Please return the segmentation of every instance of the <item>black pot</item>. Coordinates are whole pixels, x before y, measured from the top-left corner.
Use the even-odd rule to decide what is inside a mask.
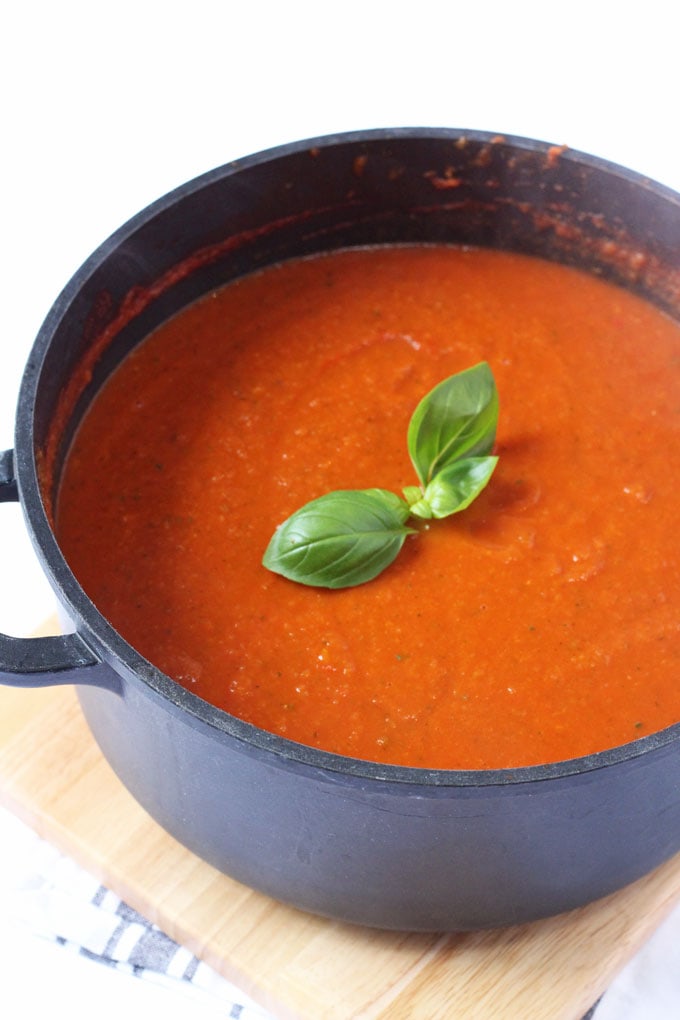
[[[27,366],[19,400],[15,448],[0,459],[0,497],[21,500],[36,551],[75,632],[59,638],[0,639],[0,680],[25,686],[75,682],[91,731],[118,775],[148,812],[178,840],[221,870],[251,886],[310,911],[369,925],[417,930],[473,929],[535,919],[581,905],[629,883],[680,850],[680,724],[613,750],[558,764],[496,771],[430,771],[370,763],[336,756],[274,736],[212,707],[170,680],[126,643],[88,599],[65,563],[50,523],[50,509],[68,442],[86,407],[115,364],[157,324],[203,293],[228,279],[287,257],[345,246],[380,242],[441,241],[509,248],[579,265],[633,289],[680,318],[680,199],[667,189],[604,161],[534,142],[473,132],[404,129],[358,133],[294,144],[232,163],[181,187],[134,218],[99,249],[69,282],[41,329]],[[88,383],[75,369],[84,363],[91,371]]]

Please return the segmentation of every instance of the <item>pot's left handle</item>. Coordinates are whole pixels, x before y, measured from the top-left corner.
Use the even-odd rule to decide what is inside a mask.
[[[111,669],[105,666],[78,633],[57,636],[26,638],[13,637],[0,633],[0,683],[24,687],[39,687],[59,684],[84,683],[113,688],[117,686],[115,675]],[[0,502],[17,502],[19,498],[14,468],[13,450],[0,452]]]

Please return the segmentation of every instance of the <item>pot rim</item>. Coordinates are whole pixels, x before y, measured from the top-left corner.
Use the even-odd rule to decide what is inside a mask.
[[[46,510],[39,481],[34,428],[34,407],[44,358],[53,335],[75,296],[92,274],[126,238],[181,199],[198,192],[212,182],[261,164],[276,161],[302,151],[385,140],[440,138],[456,141],[462,138],[478,144],[500,144],[526,151],[548,155],[556,146],[529,138],[484,131],[449,128],[394,127],[351,131],[313,137],[275,146],[234,160],[183,183],[141,210],[104,241],[72,276],[50,309],[33,345],[22,380],[16,417],[14,458],[18,490],[29,534],[53,588],[81,635],[113,670],[128,681],[143,685],[150,695],[192,723],[240,742],[255,752],[274,756],[279,761],[326,772],[420,788],[512,786],[587,774],[650,754],[680,740],[680,722],[621,745],[576,758],[547,763],[499,769],[432,769],[388,764],[344,756],[299,743],[260,728],[213,706],[170,678],[131,647],[100,612],[78,582],[64,558]],[[680,204],[680,195],[663,184],[600,157],[560,146],[560,158],[624,179],[667,200]]]

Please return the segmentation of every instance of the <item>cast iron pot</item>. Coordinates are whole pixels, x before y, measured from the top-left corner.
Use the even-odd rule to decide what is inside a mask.
[[[680,724],[609,751],[555,764],[498,771],[431,771],[364,762],[329,754],[274,736],[212,707],[173,682],[127,644],[85,595],[63,557],[49,519],[65,451],[83,412],[112,369],[151,329],[198,296],[231,278],[288,257],[346,246],[395,242],[452,242],[512,249],[574,264],[633,289],[677,317],[680,310],[680,198],[660,185],[598,159],[523,139],[437,129],[366,131],[293,144],[235,162],[184,185],[134,218],[92,255],[59,296],[35,342],[20,392],[14,449],[0,459],[0,496],[21,502],[35,548],[74,632],[61,637],[32,639],[0,638],[0,679],[24,686],[76,683],[89,728],[121,780],[150,814],[183,844],[239,881],[312,912],[373,926],[418,930],[465,930],[527,921],[582,905],[629,883],[680,850]],[[89,382],[78,387],[76,367],[91,369]]]

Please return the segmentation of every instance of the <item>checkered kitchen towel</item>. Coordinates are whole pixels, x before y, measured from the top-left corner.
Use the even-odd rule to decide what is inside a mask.
[[[23,836],[23,856],[18,870],[15,864],[13,881],[0,890],[0,904],[4,917],[39,936],[55,941],[67,951],[75,952],[134,977],[164,986],[175,995],[180,994],[188,998],[188,1006],[201,1004],[221,1017],[242,1020],[271,1020],[270,1016],[234,986],[126,904],[73,861],[28,830]]]

